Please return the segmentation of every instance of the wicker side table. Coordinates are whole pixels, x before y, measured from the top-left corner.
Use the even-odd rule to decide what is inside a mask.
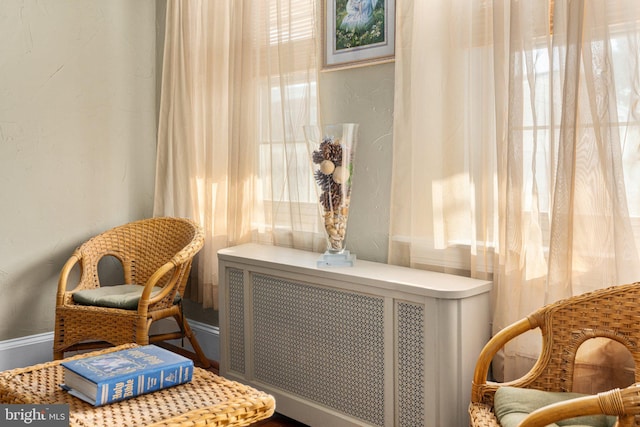
[[[69,404],[70,426],[94,427],[99,426],[161,426],[182,427],[200,425],[229,426],[245,426],[271,416],[275,409],[275,401],[272,396],[245,385],[223,378],[203,369],[195,368],[192,381],[188,383],[97,408],[71,395],[59,387],[63,380],[63,369],[60,365],[61,360],[7,371],[0,373],[0,403],[27,404]],[[75,359],[136,346],[134,343],[71,357],[66,360]]]

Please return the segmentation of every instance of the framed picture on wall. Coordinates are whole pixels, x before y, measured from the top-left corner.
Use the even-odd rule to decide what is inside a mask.
[[[324,20],[323,41],[324,49],[323,68],[327,70],[352,67],[392,61],[395,53],[395,0],[324,0]]]

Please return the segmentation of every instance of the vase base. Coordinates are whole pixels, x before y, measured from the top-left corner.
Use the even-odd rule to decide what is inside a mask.
[[[356,259],[356,255],[351,253],[346,249],[343,253],[335,253],[325,252],[320,259],[317,260],[317,267],[340,267],[347,266],[352,267],[355,263]]]

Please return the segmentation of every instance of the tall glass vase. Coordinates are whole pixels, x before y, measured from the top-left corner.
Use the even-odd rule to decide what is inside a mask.
[[[319,206],[323,221],[327,242],[327,249],[322,259],[318,261],[318,266],[352,266],[356,257],[346,249],[347,228],[353,178],[353,167],[357,142],[358,124],[352,123],[340,124],[326,125],[322,127],[314,126],[305,126],[304,130],[309,149],[313,170],[314,179],[317,185]]]

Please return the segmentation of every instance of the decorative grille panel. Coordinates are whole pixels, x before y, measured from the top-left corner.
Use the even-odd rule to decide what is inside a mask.
[[[424,366],[425,362],[424,345],[424,328],[425,310],[423,305],[400,302],[396,306],[397,317],[398,363],[398,384],[397,397],[398,425],[410,427],[426,425],[424,414],[425,403],[424,398]]]
[[[230,365],[231,370],[245,374],[245,354],[244,331],[244,274],[243,270],[228,268],[229,306],[229,313],[230,319],[229,323]]]
[[[375,425],[384,426],[384,337],[383,298],[309,285],[266,275],[253,273],[252,277],[254,320],[254,366],[256,379]]]

